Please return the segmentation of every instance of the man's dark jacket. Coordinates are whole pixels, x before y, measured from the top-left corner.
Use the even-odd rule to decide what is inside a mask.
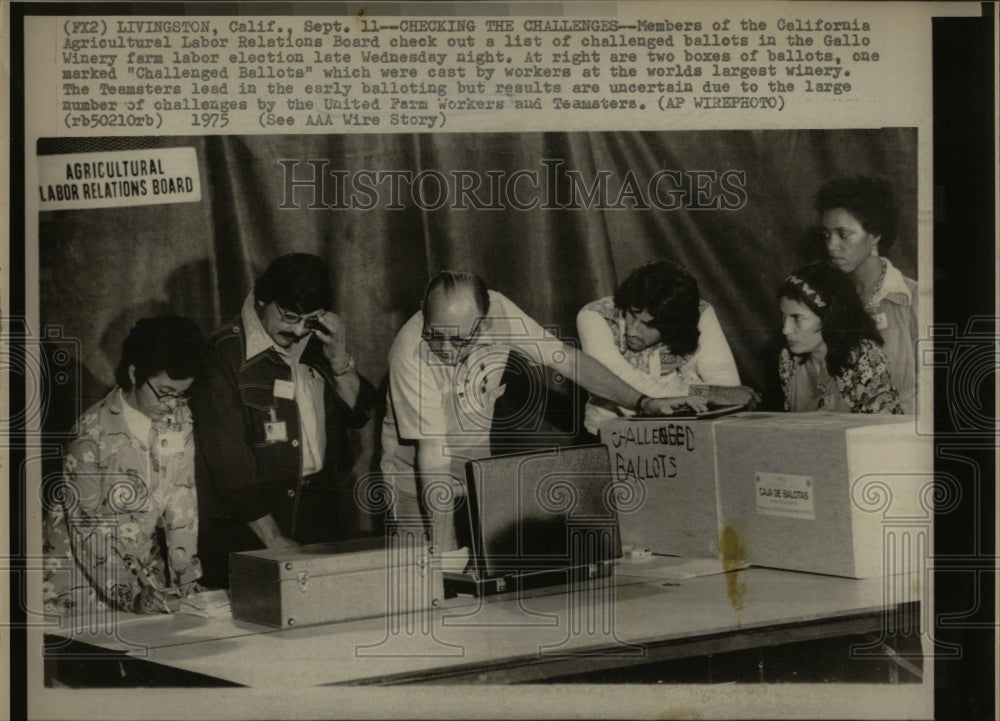
[[[316,511],[332,499],[337,476],[349,470],[354,461],[347,429],[362,427],[368,420],[377,399],[372,383],[360,376],[360,388],[353,410],[337,395],[333,376],[318,339],[310,338],[299,361],[324,378],[326,447],[323,471],[307,479],[302,479],[299,416],[296,400],[274,397],[275,380],[292,381],[292,370],[272,346],[247,361],[245,357],[245,337],[242,320],[238,317],[212,337],[205,369],[191,395],[198,455],[197,478],[202,557],[228,558],[228,552],[262,547],[244,524],[271,514],[284,534],[294,540],[307,543],[338,539],[336,520]],[[267,441],[264,429],[272,407],[286,426],[286,441]],[[227,524],[245,529],[241,540],[226,539],[221,527]],[[249,544],[249,548],[205,548],[206,544],[237,546]]]

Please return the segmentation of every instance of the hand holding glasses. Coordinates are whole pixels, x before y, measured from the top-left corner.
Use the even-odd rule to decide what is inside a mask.
[[[327,335],[332,335],[332,331],[322,323],[317,316],[311,316],[306,319],[305,327],[308,331],[313,332],[319,331]]]

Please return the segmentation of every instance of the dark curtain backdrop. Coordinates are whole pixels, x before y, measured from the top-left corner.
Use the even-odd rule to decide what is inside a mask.
[[[636,265],[655,258],[671,258],[685,265],[697,278],[703,297],[715,306],[745,383],[764,389],[775,404],[776,361],[781,342],[774,290],[786,274],[823,253],[814,230],[813,197],[822,181],[848,173],[882,174],[894,182],[902,207],[899,237],[887,254],[906,275],[916,278],[916,132],[913,128],[839,131],[741,131],[235,136],[42,140],[39,154],[186,146],[196,148],[201,172],[202,202],[120,208],[45,212],[40,217],[40,292],[42,325],[60,325],[67,337],[78,339],[82,373],[77,383],[85,406],[110,388],[122,339],[139,317],[168,310],[193,317],[207,333],[237,313],[255,278],[275,256],[291,251],[314,252],[330,262],[338,312],[344,317],[358,368],[376,384],[385,382],[388,350],[396,331],[418,307],[429,276],[444,268],[474,270],[543,324],[575,339],[575,314],[587,301],[611,293]],[[311,175],[310,158],[328,161],[325,170],[473,171],[486,181],[486,171],[530,170],[544,176],[543,158],[562,161],[561,170],[578,170],[589,184],[600,170],[609,170],[613,197],[630,168],[642,184],[659,169],[745,171],[746,205],[738,210],[498,210],[422,209],[405,195],[405,210],[388,210],[385,195],[372,211],[311,209],[311,190],[296,190],[297,209],[283,209],[286,174],[279,160],[297,160],[296,179]],[[54,408],[48,424],[56,430],[67,429],[74,419]],[[379,422],[375,422],[361,452],[373,452]],[[327,182],[327,203],[334,200],[334,183]]]

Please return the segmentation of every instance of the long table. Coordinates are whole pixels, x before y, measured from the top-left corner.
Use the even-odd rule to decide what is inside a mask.
[[[703,657],[814,640],[865,636],[867,648],[854,648],[859,657],[896,657],[909,678],[920,678],[922,662],[895,654],[890,631],[913,626],[924,590],[889,578],[861,580],[757,568],[681,579],[671,572],[678,559],[656,558],[644,564],[619,563],[613,578],[574,590],[554,589],[490,599],[459,598],[429,612],[280,630],[227,618],[205,618],[182,613],[158,616],[118,615],[112,630],[46,630],[46,656],[55,682],[72,663],[98,664],[108,660],[142,665],[154,680],[176,674],[176,685],[237,685],[264,688],[285,687],[292,678],[296,686],[432,683],[510,683],[583,678],[609,668],[621,673],[681,658]]]

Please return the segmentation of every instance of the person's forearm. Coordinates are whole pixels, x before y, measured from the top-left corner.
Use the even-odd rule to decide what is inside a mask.
[[[444,442],[439,440],[422,439],[418,442],[417,451],[417,470],[426,483],[438,479],[443,480],[445,476],[450,477],[451,459],[446,455]]]
[[[627,408],[635,408],[642,394],[630,386],[593,358],[567,345],[565,357],[561,363],[554,363],[552,367],[592,393]]]
[[[760,395],[752,388],[740,385],[730,386],[699,384],[695,384],[688,387],[689,394],[693,397],[700,398],[705,402],[715,405],[747,405],[752,411],[760,402]]]
[[[334,376],[335,388],[337,394],[351,410],[356,406],[361,384],[359,375],[352,366],[347,372]]]
[[[333,390],[336,395],[342,423],[349,428],[360,428],[368,422],[374,409],[379,401],[374,386],[358,371],[352,367],[346,372],[333,378]]]
[[[417,456],[417,468],[419,472],[418,489],[423,498],[423,506],[426,514],[425,520],[430,522],[432,530],[432,543],[437,552],[453,550],[457,547],[455,533],[454,508],[454,497],[455,492],[454,479],[451,473],[451,460],[445,453],[444,442],[424,439],[418,443]]]
[[[269,514],[255,520],[246,523],[249,527],[268,548],[286,545],[291,545],[293,542],[282,534],[281,530],[272,515]]]

